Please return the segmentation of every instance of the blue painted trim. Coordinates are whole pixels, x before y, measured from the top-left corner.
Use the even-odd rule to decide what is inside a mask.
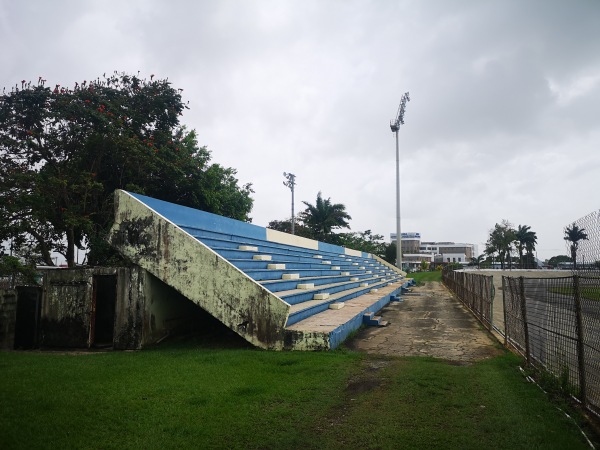
[[[349,336],[351,332],[359,328],[363,322],[363,314],[370,312],[376,313],[389,303],[390,294],[387,294],[378,301],[370,306],[350,320],[334,330],[329,335],[329,345],[332,350],[336,348]]]
[[[318,241],[318,250],[321,251],[340,254],[344,254],[345,252],[345,248],[340,246],[335,245],[322,242]]]
[[[227,234],[240,235],[262,240],[266,241],[266,228],[192,208],[174,204],[135,193],[127,192],[127,193],[140,201],[150,208],[180,227],[185,227],[215,231]]]

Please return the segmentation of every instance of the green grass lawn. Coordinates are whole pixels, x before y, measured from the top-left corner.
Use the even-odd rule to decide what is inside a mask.
[[[585,298],[591,300],[600,301],[600,287],[596,286],[585,286],[580,288],[580,292],[581,298]],[[565,286],[561,287],[548,288],[550,292],[562,294],[567,295],[573,295],[574,291],[573,286]]]
[[[138,352],[114,352],[73,355],[44,352],[0,352],[0,448],[5,449],[59,448],[146,449],[178,448],[277,449],[363,448],[474,448],[586,448],[580,432],[547,398],[541,390],[526,381],[516,369],[522,360],[511,354],[471,365],[456,365],[428,358],[378,358],[343,350],[324,353],[294,352],[269,352],[250,349],[213,349],[191,344],[170,345]]]
[[[435,270],[437,271],[416,272],[407,274],[407,278],[413,278],[419,284],[428,281],[437,281],[441,282],[441,278],[442,272]]]

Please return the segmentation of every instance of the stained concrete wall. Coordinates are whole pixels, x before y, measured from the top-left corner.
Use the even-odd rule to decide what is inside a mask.
[[[92,309],[92,287],[91,270],[54,270],[46,272],[44,279],[42,309],[40,321],[40,345],[45,346],[72,347],[90,347],[90,329]]]
[[[15,290],[0,290],[0,349],[5,350],[12,350],[14,347],[15,329],[17,305],[17,296]]]
[[[157,342],[168,336],[192,330],[197,319],[206,313],[182,295],[140,267],[122,268],[97,268],[51,270],[45,273],[43,297],[40,324],[40,346],[45,347],[60,347],[89,348],[94,345],[93,335],[94,317],[93,292],[93,276],[115,275],[117,280],[116,287],[113,341],[114,349],[139,349]]]
[[[146,325],[143,334],[143,344],[147,345],[161,340],[172,335],[181,335],[195,331],[204,321],[208,313],[183,295],[148,272],[144,270],[144,287],[145,309],[144,313]]]
[[[161,281],[172,287],[251,343],[262,348],[281,349],[283,345],[283,337],[290,306],[182,229],[132,195],[124,191],[115,191],[115,222],[109,236],[109,242],[135,264],[147,270]],[[192,209],[176,208],[174,214],[194,214]],[[258,232],[260,227],[253,226],[250,230]],[[243,223],[236,226],[252,226]],[[154,201],[162,206],[165,202]]]

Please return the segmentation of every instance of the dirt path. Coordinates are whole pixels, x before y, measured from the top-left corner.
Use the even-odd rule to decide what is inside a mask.
[[[412,293],[402,296],[404,302],[392,302],[380,312],[381,317],[391,323],[386,327],[370,327],[362,329],[348,345],[352,349],[374,354],[402,356],[430,356],[458,362],[471,362],[491,357],[502,353],[498,345],[480,325],[468,310],[439,282],[426,282],[424,286],[414,287]]]

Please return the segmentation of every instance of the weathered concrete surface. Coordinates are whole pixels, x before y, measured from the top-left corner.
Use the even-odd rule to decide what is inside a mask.
[[[392,302],[378,314],[390,323],[387,327],[362,329],[348,345],[351,349],[377,354],[400,356],[428,356],[461,362],[470,362],[491,357],[501,353],[499,345],[479,324],[469,311],[439,282],[427,282],[423,287],[414,287],[411,294],[402,296],[404,302]]]
[[[285,348],[289,350],[301,350],[305,351],[328,350],[335,348],[332,341],[345,339],[349,333],[360,326],[364,312],[375,311],[388,301],[387,297],[399,290],[405,280],[403,280],[379,289],[376,293],[368,293],[344,302],[344,307],[340,309],[331,309],[312,316],[286,328]],[[333,333],[342,333],[339,337]]]
[[[44,300],[42,304],[42,309],[40,325],[40,345],[47,346],[89,348],[91,344],[92,316],[92,284],[90,271],[83,269],[67,271],[58,270],[47,273],[44,277]]]
[[[201,307],[238,334],[256,346],[272,349],[281,349],[283,345],[284,330],[289,311],[289,305],[271,293],[219,255],[168,220],[150,209],[137,199],[123,191],[115,191],[116,212],[114,225],[110,233],[109,242],[135,264],[139,265]]]

